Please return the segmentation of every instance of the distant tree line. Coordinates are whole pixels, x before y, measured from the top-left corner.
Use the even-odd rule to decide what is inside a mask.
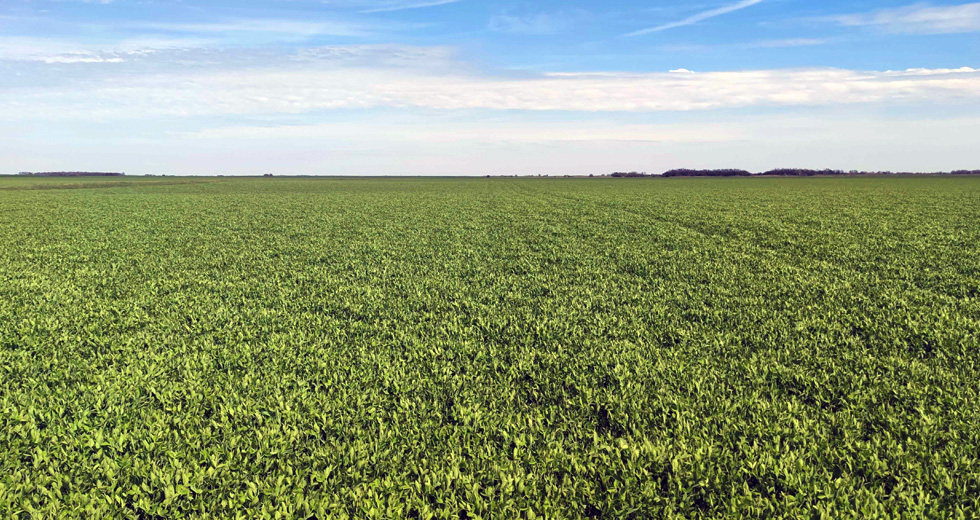
[[[846,172],[839,170],[826,169],[822,170],[791,168],[779,168],[760,173],[759,175],[770,176],[801,176],[834,175],[844,175],[851,174],[855,175],[864,174],[868,174],[868,172],[857,172],[859,171]]]
[[[705,170],[683,169],[672,169],[662,174],[663,177],[677,177],[681,176],[702,177],[722,177],[745,176],[749,176],[753,174],[745,170],[737,169],[723,169]]]
[[[754,173],[740,169],[673,169],[665,172],[659,177],[737,177],[760,176],[850,176],[873,175],[980,175],[980,170],[956,170],[949,172],[909,172],[841,170],[829,169],[818,170],[814,169],[788,168],[778,168],[759,173]],[[627,177],[654,177],[655,175],[635,171],[633,172],[615,172],[609,176],[618,178]]]
[[[73,171],[71,172],[20,172],[19,175],[24,175],[48,177],[71,177],[94,176],[124,176],[126,173],[114,172],[87,172]]]
[[[771,170],[758,174],[766,176],[849,176],[872,175],[975,175],[980,174],[980,170],[957,170],[950,172],[903,172],[881,171],[864,171],[852,170],[848,171],[828,169],[821,170],[790,168],[780,168]]]
[[[646,177],[651,176],[644,172],[639,172],[633,171],[631,172],[615,172],[610,175],[612,177],[621,178]]]

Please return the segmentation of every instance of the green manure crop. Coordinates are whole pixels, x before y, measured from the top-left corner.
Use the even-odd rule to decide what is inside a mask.
[[[0,515],[6,518],[760,518],[977,517],[980,506],[980,178],[698,179],[0,179]]]

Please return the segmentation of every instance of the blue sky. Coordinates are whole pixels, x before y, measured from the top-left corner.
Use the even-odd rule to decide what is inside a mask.
[[[980,132],[980,3],[794,0],[493,2],[478,0],[83,1],[5,0],[0,6],[0,174],[25,170],[84,169],[176,174],[366,174],[445,175],[601,173],[625,169],[655,172],[674,167],[739,167],[757,170],[786,166],[906,170],[977,168],[975,137]]]

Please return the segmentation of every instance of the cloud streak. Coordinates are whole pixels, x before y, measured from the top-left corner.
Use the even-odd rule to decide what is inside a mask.
[[[980,3],[970,3],[957,5],[939,6],[920,3],[902,7],[876,10],[868,13],[850,14],[831,17],[826,19],[846,27],[871,27],[892,33],[921,34],[942,34],[976,32],[980,30]]]
[[[658,32],[690,25],[709,19],[750,7],[763,2],[764,0],[741,0],[741,1],[714,9],[701,12],[681,20],[660,25],[628,33],[623,36],[627,37],[633,37]]]
[[[361,13],[374,13],[389,12],[421,8],[434,7],[458,2],[462,0],[429,0],[431,1],[411,2],[405,2],[386,5],[359,11]]]

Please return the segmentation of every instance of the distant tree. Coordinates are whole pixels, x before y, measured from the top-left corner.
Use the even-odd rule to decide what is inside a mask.
[[[765,176],[848,176],[871,175],[901,175],[905,176],[916,175],[980,175],[980,170],[955,170],[951,172],[930,172],[926,173],[908,172],[843,170],[835,169],[777,168],[758,174],[754,174],[742,169],[716,169],[708,170],[686,169],[673,169],[665,172],[660,176],[667,177],[709,177],[750,176],[754,175]],[[611,174],[614,177],[629,177],[646,176],[646,173],[630,172],[619,172]]]
[[[746,176],[753,175],[746,170],[736,169],[723,169],[705,170],[683,169],[671,169],[661,175],[664,177],[723,177]]]
[[[620,178],[648,177],[649,175],[645,172],[640,172],[632,171],[630,172],[615,172],[610,175],[611,177]]]
[[[21,172],[25,175],[29,175],[47,177],[70,177],[93,176],[124,176],[126,173],[116,172],[94,172],[72,171],[61,171],[57,172]]]
[[[808,169],[790,168],[781,168],[779,169],[774,169],[763,173],[760,175],[775,176],[805,176],[828,175],[843,175],[848,174],[841,170],[833,170],[829,169],[821,170]],[[850,175],[860,175],[861,172],[852,171]]]

